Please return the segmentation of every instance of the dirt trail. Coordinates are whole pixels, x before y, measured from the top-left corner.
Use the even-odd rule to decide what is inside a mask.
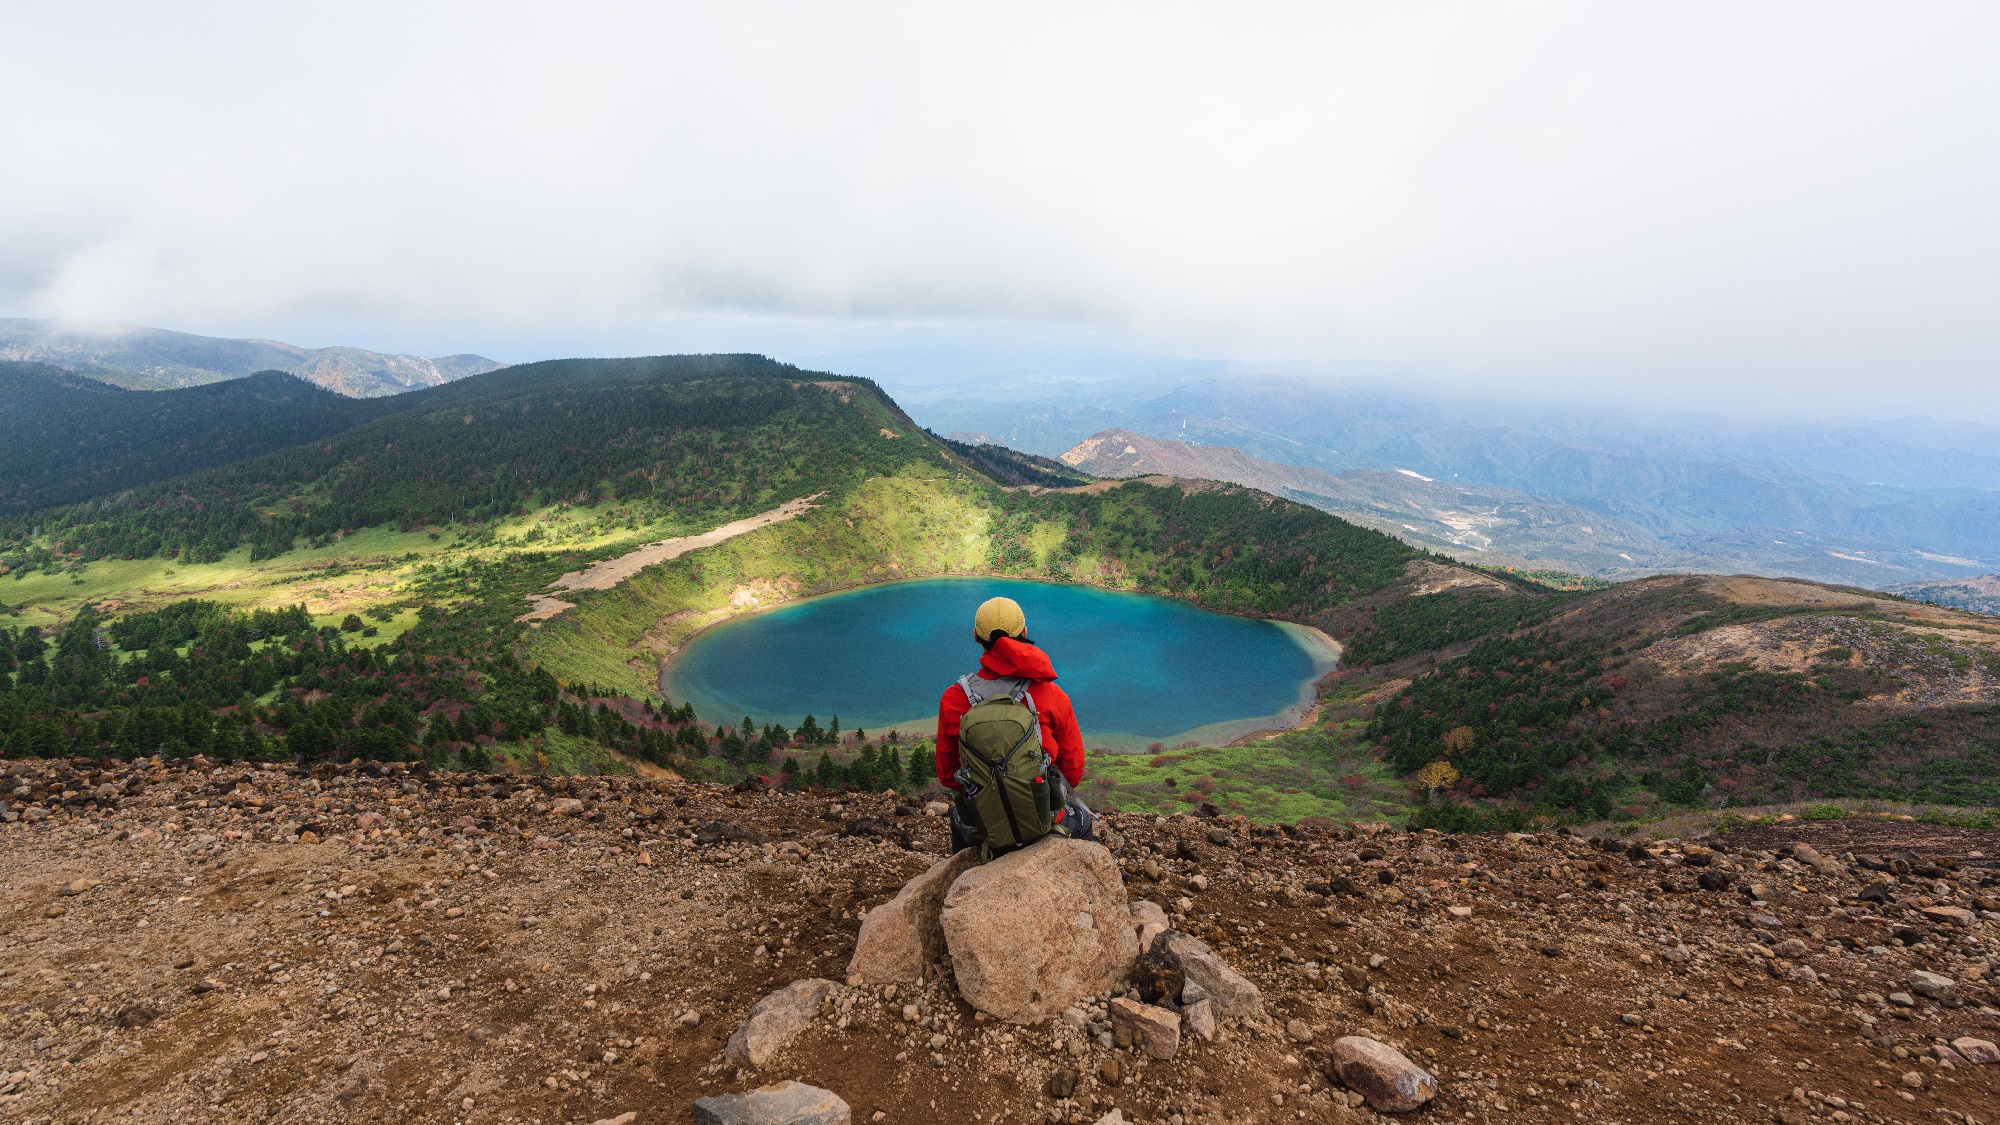
[[[610,590],[648,567],[796,517],[810,510],[823,493],[786,502],[771,510],[738,520],[697,535],[671,538],[646,545],[624,555],[602,561],[582,571],[566,573],[551,583],[551,590]],[[550,593],[530,597],[533,609],[515,620],[539,623],[575,606]]]
[[[722,1066],[721,1046],[755,1000],[795,979],[842,976],[862,914],[945,851],[945,824],[891,796],[748,792],[674,781],[425,775],[347,767],[308,777],[278,767],[6,762],[12,821],[0,827],[0,1118],[29,1122],[589,1122],[633,1112],[639,1125],[689,1122],[693,1097],[793,1077],[837,1091],[863,1122],[1095,1122],[1113,1107],[1142,1125],[1379,1121],[1325,1072],[1333,1038],[1366,1030],[1398,1046],[1441,1079],[1441,1096],[1411,1121],[1962,1122],[2000,1117],[2000,1068],[1921,1061],[1940,1040],[2000,1035],[1992,983],[1998,887],[1962,859],[2000,850],[2000,835],[1907,829],[1932,860],[1960,858],[1959,869],[1822,873],[1776,851],[1802,838],[1837,849],[1859,826],[1801,827],[1689,866],[1693,851],[1611,852],[1572,836],[1453,838],[1314,824],[1282,830],[1217,819],[1104,816],[1132,895],[1155,900],[1260,986],[1266,1012],[1162,1062],[1096,1043],[1066,1025],[1014,1028],[982,1020],[941,980],[913,990],[848,989],[775,1065],[755,1075]],[[1956,979],[1948,998],[1890,1002],[1915,968]],[[1045,1085],[1058,1068],[1079,1074],[1074,1097],[1050,1098]],[[1886,903],[1859,899],[1863,878],[1891,880]],[[1947,905],[1971,912],[1962,927],[1923,912]],[[1898,843],[1893,825],[1865,841],[1887,854]],[[1728,875],[1730,889],[1700,890],[1702,873]]]

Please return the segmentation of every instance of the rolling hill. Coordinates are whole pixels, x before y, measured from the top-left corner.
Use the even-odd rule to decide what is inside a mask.
[[[43,363],[130,389],[161,390],[242,378],[257,372],[273,370],[294,374],[306,381],[350,397],[377,397],[445,383],[505,366],[482,356],[463,354],[436,358],[382,353],[351,347],[308,349],[272,340],[219,338],[137,326],[82,326],[57,321],[0,318],[0,360]]]
[[[228,381],[164,391],[133,391],[43,364],[0,361],[0,512],[31,510],[113,493],[328,436],[395,409],[380,400],[357,400],[333,393],[288,374],[270,371]]]

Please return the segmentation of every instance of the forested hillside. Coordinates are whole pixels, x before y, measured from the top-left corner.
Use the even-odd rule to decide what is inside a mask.
[[[1588,594],[1457,591],[1403,598],[1373,611],[1352,607],[1346,677],[1393,687],[1357,732],[1406,774],[1442,761],[1452,767],[1426,815],[1446,824],[1505,806],[1596,818],[1673,806],[1711,807],[1816,797],[1852,797],[1972,805],[2000,802],[2000,621],[1804,582],[1676,577],[1647,580]]]
[[[0,361],[0,512],[19,513],[137,487],[331,435],[397,409],[392,402],[346,398],[281,372],[265,372],[226,382],[166,391],[131,391],[43,364]]]
[[[879,392],[855,380],[821,386],[793,368],[756,357],[727,356],[605,361],[560,361],[516,367],[390,400],[351,403],[353,409],[395,412],[337,436],[136,490],[107,502],[0,519],[0,554],[16,555],[39,545],[61,559],[83,561],[168,554],[190,562],[213,561],[247,543],[256,559],[282,555],[303,540],[324,542],[344,532],[393,522],[405,527],[483,522],[559,500],[615,499],[652,507],[690,522],[748,512],[829,486],[841,476],[883,470],[916,456],[943,460],[937,449],[906,438],[914,429]]]

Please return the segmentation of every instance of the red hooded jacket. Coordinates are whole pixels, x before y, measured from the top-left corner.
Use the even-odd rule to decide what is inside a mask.
[[[1028,692],[1040,717],[1043,747],[1072,788],[1082,783],[1085,759],[1084,744],[1070,700],[1065,691],[1054,682],[1057,676],[1047,655],[1037,647],[1003,636],[981,657],[978,675],[985,680],[1015,677],[1033,680]],[[944,691],[940,703],[936,744],[936,768],[940,783],[953,789],[960,788],[955,776],[960,764],[958,742],[961,720],[971,707],[964,689],[955,683]]]

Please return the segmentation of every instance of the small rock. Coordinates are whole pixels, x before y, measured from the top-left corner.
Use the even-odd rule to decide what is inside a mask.
[[[1180,1043],[1180,1016],[1161,1007],[1139,1003],[1123,997],[1110,1000],[1109,1012],[1115,1035],[1121,1032],[1128,1034],[1133,1042],[1149,1056],[1156,1059],[1171,1059],[1177,1054]]]
[[[1791,938],[1780,942],[1772,948],[1772,952],[1779,957],[1794,960],[1802,959],[1808,954],[1809,948],[1803,940],[1796,938]]]
[[[1923,1073],[1917,1071],[1905,1072],[1901,1077],[1901,1084],[1912,1089],[1921,1089],[1925,1085]]]
[[[600,1119],[592,1123],[592,1125],[631,1125],[637,1118],[636,1112],[628,1111],[611,1118]],[[466,1108],[470,1108],[471,1099],[468,1098]]]
[[[1464,919],[1472,917],[1474,912],[1474,908],[1469,906],[1451,906],[1447,908],[1449,914],[1455,918]]]
[[[1150,950],[1153,940],[1171,926],[1163,908],[1149,900],[1140,900],[1132,903],[1130,909],[1137,934],[1141,955]]]
[[[71,897],[83,894],[95,887],[101,885],[101,881],[92,878],[82,877],[65,884],[58,892],[60,896]]]
[[[1046,1089],[1050,1097],[1058,1099],[1068,1098],[1073,1094],[1078,1076],[1075,1071],[1059,1068],[1051,1074]]]
[[[1950,906],[1934,906],[1922,908],[1921,913],[1934,922],[1968,929],[1977,921],[1977,917],[1972,911],[1962,907]]]
[[[1943,1000],[1951,995],[1956,983],[1952,978],[1922,970],[1911,970],[1906,977],[1906,982],[1912,992],[1934,999]]]
[[[1295,1043],[1303,1045],[1310,1044],[1314,1038],[1314,1031],[1302,1020],[1294,1019],[1289,1021],[1286,1026],[1286,1032],[1289,1039]]]
[[[690,1009],[685,1011],[678,1017],[677,1022],[681,1027],[689,1029],[698,1027],[702,1020],[702,1014],[696,1010]]]
[[[832,1092],[795,1081],[785,1081],[743,1093],[699,1098],[693,1104],[694,1125],[850,1125],[853,1113],[847,1103]]]
[[[1888,1002],[1894,1005],[1902,1007],[1914,1007],[1915,999],[1910,993],[1898,991],[1889,994],[1887,998]]]
[[[1347,1036],[1336,1040],[1331,1050],[1330,1065],[1334,1076],[1351,1089],[1362,1094],[1370,1105],[1380,1112],[1404,1112],[1418,1108],[1430,1100],[1438,1090],[1436,1080],[1396,1050],[1375,1040],[1359,1036]]]
[[[1164,942],[1156,942],[1155,946],[1144,953],[1134,965],[1131,975],[1131,984],[1138,990],[1140,999],[1148,1003],[1158,1003],[1164,999],[1180,1000],[1186,983],[1185,974],[1179,959]]]
[[[839,990],[838,983],[818,977],[795,982],[766,996],[755,1004],[726,1045],[725,1057],[734,1066],[756,1070],[765,1066],[817,1017],[822,1001]]]
[[[1116,1057],[1104,1059],[1098,1069],[1098,1078],[1107,1085],[1116,1086],[1123,1077],[1123,1069],[1120,1060]]]
[[[1163,947],[1178,959],[1186,981],[1182,994],[1182,1002],[1190,1004],[1204,999],[1213,1001],[1217,1018],[1254,1018],[1262,1014],[1261,994],[1255,985],[1232,969],[1201,940],[1177,931],[1169,930],[1155,940],[1155,950]]]
[[[1190,1031],[1205,1041],[1213,1041],[1216,1033],[1216,1019],[1211,1001],[1202,1000],[1186,1006],[1183,1013]]]
[[[574,798],[558,798],[551,803],[550,814],[557,816],[580,816],[584,811],[584,801]]]
[[[1962,1037],[1952,1041],[1952,1048],[1970,1064],[1981,1065],[2000,1062],[2000,1049],[1993,1041],[1967,1037]]]
[[[696,834],[696,842],[704,844],[731,843],[746,843],[761,844],[768,841],[768,837],[763,833],[729,821],[715,820],[699,829]]]

